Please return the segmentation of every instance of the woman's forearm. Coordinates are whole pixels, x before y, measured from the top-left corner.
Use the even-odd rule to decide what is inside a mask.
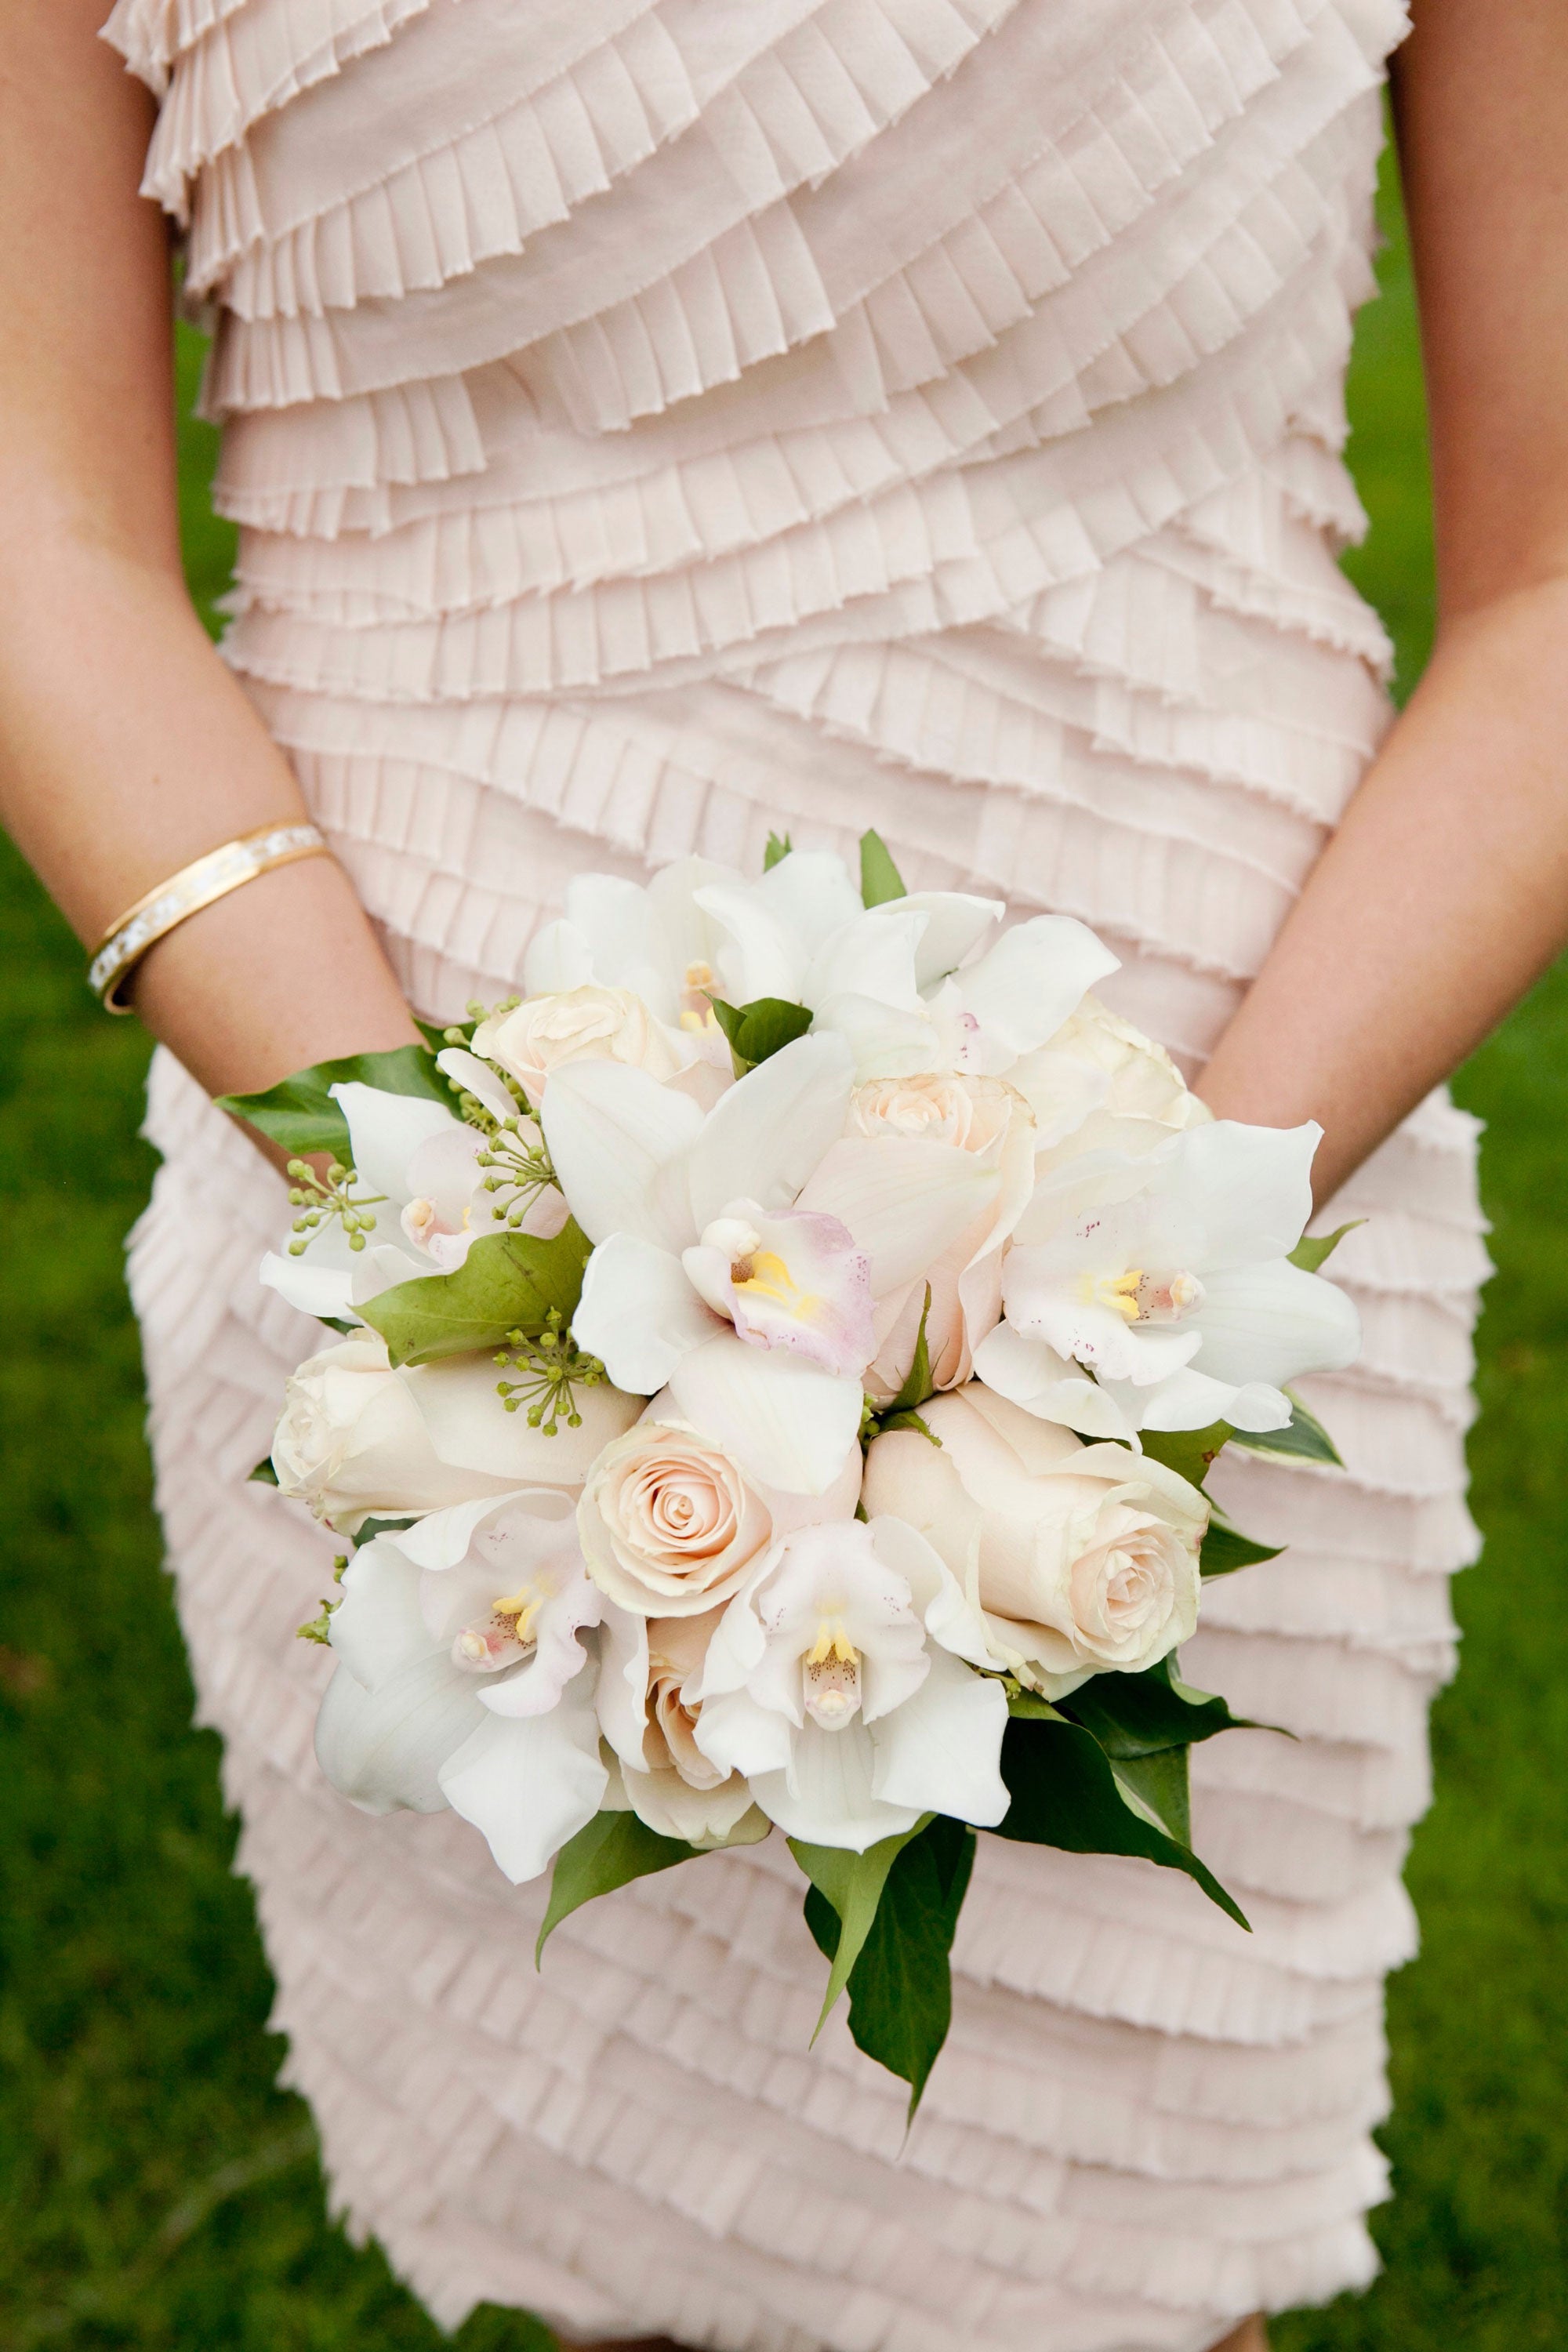
[[[175,522],[169,263],[163,219],[136,191],[152,119],[150,100],[97,37],[105,0],[13,0],[0,58],[0,207],[10,230],[0,255],[0,817],[89,946],[139,897],[225,839],[303,813],[295,777],[198,623],[183,587]],[[137,1011],[214,1091],[258,1087],[316,1058],[402,1043],[416,1034],[397,986],[342,869],[318,857],[268,873],[181,926],[150,953],[133,982]]]
[[[1218,1114],[1275,1125],[1316,1118],[1326,1131],[1314,1174],[1319,1200],[1326,1199],[1407,1112],[1483,1039],[1564,944],[1568,919],[1568,580],[1552,578],[1469,610],[1445,629],[1426,676],[1368,775],[1198,1084]]]
[[[134,900],[209,848],[256,827],[305,814],[295,777],[198,623],[177,576],[110,550],[74,543],[56,517],[26,572],[0,558],[0,814],[87,947]],[[148,954],[132,984],[137,1012],[209,1090],[247,1090],[321,1057],[403,1043],[416,1034],[400,992],[342,868],[316,858],[268,873],[181,925]]]

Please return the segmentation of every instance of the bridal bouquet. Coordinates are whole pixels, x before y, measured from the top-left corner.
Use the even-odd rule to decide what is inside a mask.
[[[1162,1050],[1093,996],[1117,961],[1081,923],[1047,915],[1002,929],[1002,905],[962,893],[907,894],[884,845],[868,835],[858,885],[840,858],[773,841],[760,878],[688,860],[640,886],[585,874],[528,952],[524,994],[400,1050],[321,1066],[226,1107],[292,1151],[294,1224],[260,1278],[342,1335],[295,1371],[265,1475],[353,1544],[309,1634],[336,1654],[316,1734],[328,1780],[368,1810],[455,1808],[515,1883],[554,1868],[540,1943],[576,1905],[637,1876],[781,1831],[806,1880],[805,1915],[861,2047],[921,2092],[948,2026],[950,1950],[978,1832],[1178,1867],[1247,1925],[1190,1844],[1187,1751],[1236,1719],[1176,1671],[1206,1577],[1270,1556],[1212,1507],[1203,1479],[1226,1442],[1333,1461],[1331,1442],[1283,1384],[1355,1353],[1354,1309],[1316,1270],[1331,1243],[1302,1242],[1316,1131],[1215,1122]]]

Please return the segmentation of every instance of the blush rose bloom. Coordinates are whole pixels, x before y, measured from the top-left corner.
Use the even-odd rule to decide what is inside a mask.
[[[758,1841],[770,1826],[756,1808],[743,1775],[709,1761],[695,1740],[702,1704],[696,1696],[711,1636],[723,1613],[721,1607],[700,1615],[647,1619],[606,1607],[597,1702],[599,1727],[618,1761],[626,1803],[655,1832],[702,1847]]]
[[[733,1598],[783,1535],[794,1528],[852,1515],[858,1492],[859,1449],[851,1448],[840,1473],[825,1494],[788,1495],[748,1481],[726,1449],[663,1409],[656,1398],[646,1419],[605,1447],[589,1471],[578,1508],[579,1536],[590,1575],[612,1602],[645,1620],[691,1616],[715,1610]]]
[[[305,1502],[316,1517],[343,1534],[355,1534],[365,1518],[420,1517],[453,1505],[530,1485],[578,1488],[593,1459],[642,1410],[642,1401],[605,1386],[578,1391],[582,1427],[560,1426],[553,1437],[529,1427],[525,1414],[506,1412],[489,1358],[458,1358],[421,1367],[393,1369],[380,1336],[365,1331],[306,1360],[289,1380],[270,1458],[281,1492]]]
[[[996,1171],[996,1181],[976,1213],[917,1276],[877,1300],[875,1318],[877,1353],[864,1379],[868,1392],[883,1402],[897,1393],[912,1363],[928,1281],[931,1291],[925,1335],[933,1382],[940,1390],[957,1386],[971,1377],[973,1349],[1000,1319],[1002,1249],[1033,1188],[1037,1126],[1029,1106],[1013,1087],[994,1077],[948,1071],[872,1080],[858,1087],[850,1104],[846,1135],[870,1142],[920,1142],[968,1155]]]
[[[586,985],[530,997],[508,1012],[493,1014],[479,1024],[473,1036],[473,1051],[515,1077],[535,1105],[541,1100],[548,1076],[556,1068],[583,1060],[613,1060],[645,1070],[662,1084],[679,1076],[695,1059],[695,1046],[653,1016],[640,998],[627,988]]]
[[[997,1659],[1047,1698],[1064,1696],[1096,1672],[1139,1672],[1162,1659],[1193,1634],[1199,1606],[1198,1549],[1209,1517],[1206,1497],[1165,1466],[1113,1444],[1089,1444],[973,1382],[921,1408],[938,1447],[916,1431],[891,1431],[873,1442],[866,1465],[863,1501],[868,1514],[896,1513],[925,1536],[979,1607]]]

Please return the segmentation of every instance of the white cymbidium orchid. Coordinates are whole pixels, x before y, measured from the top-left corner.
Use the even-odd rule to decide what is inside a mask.
[[[499,1116],[518,1118],[510,1158],[494,1172],[479,1163],[488,1139],[434,1099],[394,1094],[356,1082],[339,1083],[331,1089],[348,1124],[354,1184],[344,1189],[353,1229],[324,1193],[321,1224],[262,1263],[260,1280],[301,1310],[324,1319],[354,1320],[356,1306],[406,1280],[452,1272],[462,1264],[473,1241],[506,1228],[510,1209],[521,1202],[522,1229],[549,1236],[565,1222],[566,1207],[554,1189],[512,1181],[540,1135],[496,1076],[473,1056],[447,1049],[437,1063]]]
[[[329,1636],[339,1664],[317,1719],[316,1755],[331,1784],[368,1811],[435,1811],[449,1805],[481,1830],[500,1867],[516,1883],[539,1875],[554,1853],[597,1810],[606,1786],[593,1700],[597,1669],[578,1637],[600,1622],[602,1597],[587,1577],[576,1545],[573,1498],[554,1489],[527,1489],[458,1506],[363,1547],[343,1573],[343,1599],[329,1618]]]
[[[1178,1133],[1141,1159],[1106,1151],[1074,1160],[1044,1178],[1019,1221],[1002,1272],[1005,1322],[975,1350],[975,1372],[990,1387],[1029,1410],[1094,1436],[1128,1437],[1139,1429],[1195,1429],[1221,1420],[1259,1433],[1287,1425],[1292,1410],[1280,1384],[1306,1371],[1339,1369],[1354,1359],[1360,1338],[1353,1305],[1334,1285],[1288,1262],[1312,1210],[1309,1169],[1321,1131],[1312,1123],[1286,1131],[1219,1120]]]
[[[710,1028],[709,992],[724,992],[718,961],[726,937],[722,928],[700,905],[699,893],[710,887],[742,886],[743,877],[731,868],[693,856],[667,866],[645,887],[611,875],[589,873],[574,877],[566,887],[563,917],[537,932],[524,958],[524,986],[528,996],[562,992],[591,985],[629,991],[641,1000],[655,1019],[690,1036]]]
[[[994,1663],[980,1618],[933,1548],[902,1521],[883,1517],[869,1523],[839,1521],[795,1532],[785,1539],[724,1612],[710,1642],[696,1700],[693,1742],[715,1769],[745,1776],[763,1811],[792,1837],[858,1850],[912,1828],[924,1811],[941,1811],[984,1827],[1000,1822],[1009,1801],[998,1761],[1008,1713],[1002,1685],[973,1669]]]
[[[752,1359],[725,1378],[728,1422],[738,1418],[737,1459],[762,1482],[794,1491],[821,1491],[838,1473],[860,1420],[860,1373],[872,1348],[867,1257],[857,1238],[830,1215],[795,1213],[795,1195],[843,1126],[853,1077],[847,1048],[834,1036],[795,1041],[735,1084],[705,1115],[692,1099],[638,1071],[602,1061],[558,1070],[548,1087],[542,1116],[553,1163],[578,1222],[595,1243],[572,1328],[579,1346],[600,1358],[616,1388],[647,1396],[673,1382],[690,1418],[706,1427],[691,1399],[712,1389],[698,1360],[717,1347]],[[815,1413],[803,1414],[805,1387],[819,1392]],[[712,1433],[732,1443],[731,1426]]]
[[[954,892],[915,892],[867,909],[841,859],[827,853],[795,852],[756,881],[708,886],[695,892],[697,902],[728,934],[718,964],[731,1002],[773,996],[808,1006],[817,1033],[836,1031],[850,1043],[858,1080],[960,1072],[977,1076],[1005,1076],[1027,1096],[1030,1068],[1015,1080],[1014,1068],[1039,1052],[1077,1010],[1089,988],[1117,967],[1117,961],[1081,923],[1046,915],[1016,925],[984,945],[1006,911],[1001,901]],[[1094,1088],[1079,1075],[1076,1092],[1089,1108]],[[1061,1091],[1062,1073],[1042,1072],[1051,1083],[1053,1104]]]

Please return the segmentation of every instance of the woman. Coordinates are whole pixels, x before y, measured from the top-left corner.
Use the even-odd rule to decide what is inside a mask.
[[[1357,511],[1336,453],[1351,306],[1363,296],[1383,66],[1405,26],[1383,0],[121,0],[101,44],[102,0],[13,0],[4,82],[0,717],[5,820],[85,941],[218,843],[318,818],[336,856],[292,858],[161,934],[126,982],[158,1038],[151,1128],[166,1160],[136,1246],[163,1513],[206,1719],[221,1726],[299,2085],[312,2101],[339,2197],[445,2323],[485,2299],[533,2306],[578,2339],[665,2334],[718,2347],[1258,2347],[1262,2310],[1326,2297],[1370,2274],[1384,1971],[1413,1948],[1397,1868],[1425,1795],[1425,1706],[1451,1654],[1443,1576],[1474,1553],[1461,1492],[1468,1326],[1483,1266],[1468,1125],[1435,1089],[1558,950],[1566,910],[1568,309],[1556,150],[1568,66],[1552,0],[1424,0],[1394,80],[1428,353],[1443,610],[1437,653],[1406,715],[1387,730],[1381,635],[1331,560]],[[279,1182],[208,1101],[505,992],[532,927],[583,864],[630,872],[690,848],[749,863],[777,823],[819,845],[878,825],[913,881],[973,884],[1090,920],[1125,958],[1113,1001],[1177,1051],[1222,1116],[1324,1126],[1318,1197],[1369,1222],[1342,1249],[1368,1335],[1358,1370],[1312,1387],[1350,1475],[1235,1467],[1225,1492],[1287,1555],[1213,1592],[1187,1671],[1299,1739],[1242,1734],[1198,1753],[1198,1843],[1248,1905],[1253,1939],[1141,1864],[985,1843],[960,1940],[955,2025],[906,2152],[896,2092],[839,2037],[805,2056],[817,1962],[766,1845],[645,1882],[563,1925],[541,1978],[530,1962],[537,1890],[510,1891],[453,1817],[366,1822],[323,1789],[309,1751],[321,1658],[290,1638],[318,1594],[324,1547],[246,1476],[310,1328],[254,1281]],[[185,284],[220,313],[208,401],[228,423],[220,500],[247,528],[226,667],[184,596],[172,489],[163,208],[189,229]]]

